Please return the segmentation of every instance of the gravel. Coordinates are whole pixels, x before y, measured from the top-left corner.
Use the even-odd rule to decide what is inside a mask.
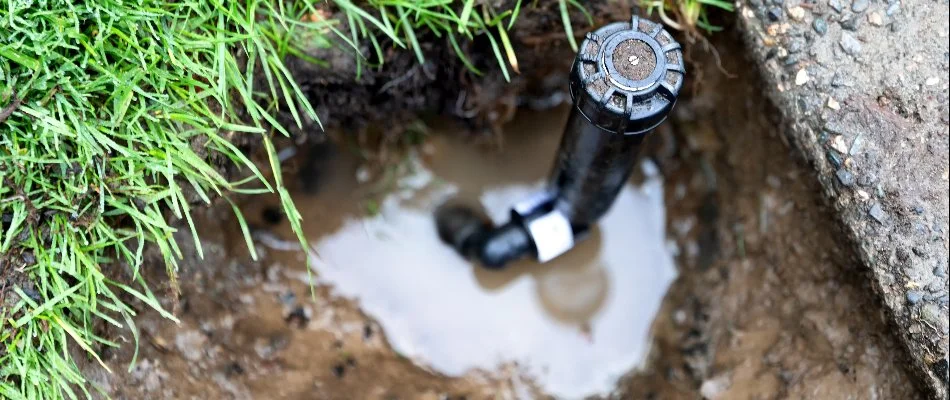
[[[842,168],[842,169],[837,170],[836,175],[837,179],[842,185],[846,187],[852,187],[855,183],[855,179],[852,173]]]
[[[854,0],[853,4],[852,2],[851,10],[856,13],[860,13],[863,12],[868,9],[869,5],[869,0]]]
[[[852,56],[857,56],[862,50],[862,45],[860,41],[855,38],[852,34],[846,32],[842,32],[842,36],[840,42],[839,42],[842,49],[848,54]]]
[[[887,214],[884,212],[879,203],[875,203],[870,209],[868,213],[873,219],[879,223],[883,224],[887,217]]]
[[[819,35],[824,36],[827,32],[828,27],[827,23],[824,18],[818,17],[814,20],[812,25],[814,29]]]

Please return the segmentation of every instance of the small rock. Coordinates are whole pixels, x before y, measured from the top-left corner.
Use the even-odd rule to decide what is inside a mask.
[[[782,9],[779,7],[773,7],[768,10],[767,15],[769,20],[773,22],[776,22],[780,20],[782,16]]]
[[[852,56],[857,56],[861,52],[862,48],[862,44],[852,35],[846,32],[842,32],[842,37],[840,41],[840,45],[843,50],[848,54]]]
[[[846,187],[850,187],[854,185],[855,179],[852,173],[842,168],[836,171],[836,176],[838,180],[842,185]]]
[[[875,203],[869,210],[869,215],[875,220],[879,223],[883,224],[887,217],[886,213],[884,212],[879,203]]]
[[[934,268],[933,273],[936,277],[941,278],[943,278],[947,276],[947,272],[942,266],[938,266]]]
[[[886,16],[891,16],[895,14],[899,11],[900,5],[900,3],[895,1],[889,5],[886,11]]]
[[[861,18],[855,16],[849,17],[851,18],[844,19],[839,22],[843,29],[851,31],[856,31],[860,25]]]
[[[804,38],[794,38],[789,42],[788,47],[788,53],[797,53],[801,51],[805,47],[806,43]]]
[[[852,86],[851,82],[849,78],[843,74],[835,73],[832,79],[831,85],[834,87],[848,87]]]
[[[704,381],[701,386],[700,391],[703,398],[711,400],[720,398],[720,397],[731,385],[731,378],[728,374],[724,374],[709,380]]]
[[[790,17],[795,20],[800,21],[805,17],[806,12],[803,7],[798,6],[797,6],[790,8],[788,11]]]
[[[829,6],[837,12],[839,13],[843,11],[843,6],[840,1],[841,0],[829,0]]]
[[[827,23],[824,18],[819,17],[814,20],[812,25],[814,30],[820,35],[823,36],[827,33],[827,27],[828,29]]]
[[[912,211],[917,215],[921,215],[924,213],[924,209],[922,206],[918,205],[912,208]]]
[[[796,75],[795,82],[795,84],[799,86],[803,85],[809,81],[809,77],[807,72],[806,69],[800,69]]]
[[[840,110],[840,103],[834,99],[835,98],[829,96],[827,103],[827,107],[833,110]]]
[[[192,362],[200,360],[203,355],[203,349],[207,340],[206,336],[202,333],[196,330],[190,330],[176,335],[175,340],[175,347],[184,358]]]
[[[830,144],[833,149],[842,154],[848,154],[848,148],[844,140],[842,135],[836,135],[832,140]]]
[[[857,194],[861,200],[866,201],[870,199],[870,195],[865,191],[860,189],[856,191]]]
[[[923,293],[919,291],[908,291],[906,295],[907,301],[912,305],[917,304],[923,297]]]
[[[860,13],[865,11],[869,6],[869,0],[854,0],[851,7],[851,10],[856,13]]]
[[[830,151],[826,151],[826,157],[835,169],[837,169],[841,167],[843,163],[839,155],[833,151],[829,150]]]
[[[938,325],[939,321],[940,313],[937,305],[928,303],[922,306],[920,314],[921,318],[932,325]]]
[[[939,83],[939,78],[935,77],[929,77],[925,82],[926,85],[929,86],[933,86]]]
[[[880,13],[875,11],[875,12],[870,13],[868,16],[868,21],[873,25],[878,27],[883,26],[883,18]]]

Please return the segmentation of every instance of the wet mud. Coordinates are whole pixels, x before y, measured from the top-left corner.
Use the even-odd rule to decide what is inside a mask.
[[[227,208],[209,210],[201,225],[205,259],[189,255],[183,264],[178,326],[145,309],[138,319],[142,342],[136,366],[130,371],[131,345],[104,357],[116,373],[111,375],[89,368],[102,390],[115,398],[352,399],[526,399],[542,398],[693,399],[911,399],[919,396],[901,366],[902,357],[856,267],[806,166],[791,157],[776,119],[751,78],[729,79],[716,74],[710,57],[702,89],[678,105],[672,119],[651,138],[635,177],[592,237],[569,255],[543,267],[526,261],[501,274],[475,269],[438,242],[429,209],[449,199],[481,205],[493,218],[503,218],[511,202],[532,191],[548,171],[566,111],[522,112],[506,126],[503,149],[487,148],[448,132],[456,128],[434,120],[432,134],[402,163],[383,169],[369,169],[345,147],[323,152],[319,168],[306,168],[306,151],[288,160],[286,166],[311,244],[309,252],[299,251],[275,200],[255,198],[242,204],[254,233],[257,261],[250,258],[238,225]]]

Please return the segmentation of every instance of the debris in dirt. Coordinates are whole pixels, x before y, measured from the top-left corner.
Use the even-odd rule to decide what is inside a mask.
[[[299,328],[305,328],[311,319],[312,315],[312,310],[306,306],[298,305],[285,315],[284,319],[286,323],[291,324],[295,324]]]
[[[332,371],[334,375],[338,378],[343,378],[345,374],[346,370],[346,366],[342,363],[337,363],[332,367]]]
[[[374,333],[373,327],[368,323],[364,324],[363,332],[363,336],[364,340],[366,340],[371,339]]]
[[[207,337],[199,331],[195,330],[189,330],[176,335],[175,340],[175,346],[179,353],[186,359],[190,361],[197,361],[202,358],[204,348],[207,342]]]
[[[782,10],[781,8],[776,6],[769,9],[767,14],[770,21],[775,22],[779,21],[781,19],[782,15]]]
[[[707,380],[703,382],[700,388],[700,392],[704,399],[711,400],[718,399],[731,385],[731,374],[727,373],[724,373],[712,379]]]
[[[819,35],[824,36],[827,32],[828,27],[827,23],[825,19],[820,17],[816,17],[812,24],[813,28]]]
[[[914,305],[918,303],[923,297],[923,293],[919,291],[913,290],[906,292],[906,297],[908,302],[912,305]]]
[[[935,77],[930,77],[925,81],[925,85],[929,86],[933,86],[938,84],[939,82],[939,78]]]
[[[852,173],[843,168],[836,171],[836,176],[838,180],[842,185],[846,187],[852,187],[855,183],[855,179]]]
[[[795,20],[800,21],[804,19],[806,12],[801,6],[796,6],[788,9],[789,16]]]
[[[840,13],[843,11],[843,6],[840,1],[841,0],[829,0],[829,6],[837,12]]]
[[[230,363],[226,366],[224,371],[227,376],[243,375],[245,371],[243,367],[239,363],[235,361]]]
[[[795,84],[799,86],[803,85],[809,81],[809,76],[806,69],[802,68],[804,69],[799,70],[797,74],[796,73]]]
[[[257,338],[254,343],[254,350],[260,358],[265,360],[272,359],[276,354],[285,349],[290,345],[290,339],[289,335],[283,332],[279,332],[266,337]]]
[[[851,34],[846,32],[842,32],[842,37],[840,41],[840,45],[843,50],[848,54],[852,56],[858,55],[862,50],[862,44]]]
[[[856,13],[860,13],[866,11],[869,6],[869,0],[854,0],[851,7],[851,10]]]
[[[835,111],[840,110],[840,103],[832,97],[830,95],[827,102],[827,107]]]
[[[857,16],[853,16],[849,18],[842,19],[839,23],[843,29],[851,31],[855,31],[859,28],[861,19]]]
[[[879,26],[877,27],[883,26],[883,18],[879,12],[875,11],[876,12],[873,12],[868,15],[868,22],[874,26]]]
[[[871,206],[868,213],[873,219],[879,223],[883,224],[887,217],[886,213],[883,210],[879,203],[876,203]]]
[[[270,225],[278,225],[282,221],[283,215],[282,211],[276,207],[271,206],[263,209],[261,216],[264,221]]]

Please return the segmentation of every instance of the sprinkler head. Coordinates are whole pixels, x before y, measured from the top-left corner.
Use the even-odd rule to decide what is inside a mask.
[[[633,15],[631,21],[614,23],[587,34],[585,40],[581,44],[571,72],[570,90],[575,107],[591,124],[608,131],[626,134],[638,134],[651,130],[664,121],[674,105],[678,94],[682,86],[685,72],[681,47],[660,24]]]
[[[633,170],[640,145],[649,132],[665,120],[675,104],[685,73],[680,45],[659,24],[634,16],[630,21],[614,23],[587,34],[577,53],[570,75],[570,89],[573,105],[546,189],[513,207],[510,221],[500,227],[492,227],[472,214],[456,209],[438,213],[436,218],[441,238],[463,255],[479,259],[484,267],[502,268],[509,262],[530,254],[542,263],[560,256],[586,237],[591,228],[609,209]]]

